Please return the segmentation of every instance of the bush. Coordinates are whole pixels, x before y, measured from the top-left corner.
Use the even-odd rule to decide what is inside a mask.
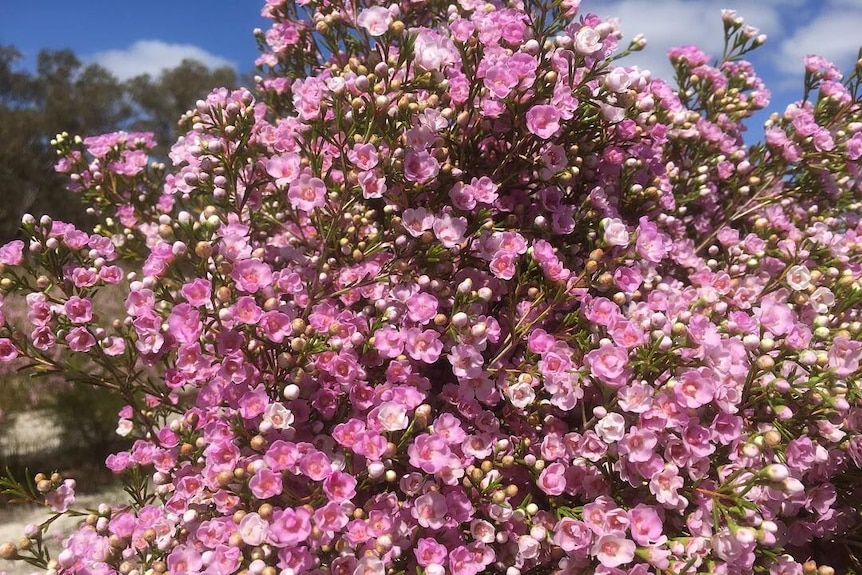
[[[620,36],[613,22],[578,12],[578,1],[499,4],[464,1],[452,6],[434,2],[397,5],[268,2],[263,12],[275,22],[266,34],[259,92],[216,90],[184,117],[190,131],[172,147],[172,167],[146,163],[152,137],[125,132],[84,139],[58,136],[59,168],[103,222],[90,234],[49,218],[24,220],[29,245],[15,241],[1,250],[3,291],[27,294],[33,331],[4,327],[0,358],[26,357],[39,369],[112,390],[124,399],[119,428],[137,441],[105,462],[128,483],[129,502],[93,509],[54,561],[45,555],[37,527],[20,546],[6,544],[0,552],[58,573],[285,573],[474,575],[478,573],[825,573],[858,565],[858,478],[862,455],[859,362],[862,355],[859,166],[862,149],[858,68],[844,83],[831,63],[809,57],[804,99],[768,121],[765,144],[745,145],[743,120],[767,104],[768,93],[742,56],[765,40],[731,12],[724,12],[727,52],[714,64],[693,46],[671,51],[679,88],[620,64]],[[58,474],[26,483],[5,479],[6,491],[66,513],[74,502],[74,481]],[[109,317],[94,313],[91,299],[105,285],[127,285],[124,313]],[[87,371],[45,357],[56,349],[94,363]],[[125,275],[117,262],[139,262],[139,270]]]

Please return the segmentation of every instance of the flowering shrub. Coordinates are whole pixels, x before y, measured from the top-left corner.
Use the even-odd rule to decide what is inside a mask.
[[[91,234],[47,218],[23,221],[29,240],[2,247],[2,291],[27,295],[30,328],[3,327],[0,359],[26,358],[34,368],[112,389],[126,400],[117,431],[137,440],[105,463],[126,482],[130,500],[91,510],[55,560],[45,556],[39,526],[1,552],[57,573],[425,574],[828,573],[856,562],[862,434],[860,387],[862,273],[860,69],[844,80],[829,62],[808,58],[805,98],[767,121],[765,144],[745,145],[743,121],[768,102],[768,92],[741,56],[765,40],[732,12],[724,12],[727,51],[716,64],[693,46],[671,50],[678,88],[617,60],[644,45],[639,38],[621,53],[615,22],[579,12],[579,1],[354,3],[269,1],[263,11],[275,24],[263,34],[259,92],[216,90],[185,117],[189,130],[170,151],[171,167],[148,163],[149,135],[120,133],[88,138],[58,137],[59,167],[103,221]],[[74,483],[58,474],[29,484],[5,480],[7,492],[74,512]],[[124,315],[103,317],[90,302],[108,284],[128,285]],[[47,357],[56,350],[87,355],[97,367],[81,373]],[[821,539],[843,551],[822,560]]]

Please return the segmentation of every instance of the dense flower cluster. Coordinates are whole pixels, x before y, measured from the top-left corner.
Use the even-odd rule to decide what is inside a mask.
[[[831,571],[816,555],[824,539],[844,550],[858,544],[858,480],[862,459],[860,364],[862,357],[862,235],[860,71],[845,81],[829,62],[808,58],[805,98],[769,120],[764,144],[745,145],[743,120],[768,103],[768,92],[741,56],[764,40],[731,11],[723,13],[728,50],[716,64],[693,46],[670,51],[681,84],[676,88],[618,60],[620,35],[613,21],[579,11],[579,1],[361,3],[269,0],[264,10],[274,26],[260,35],[268,74],[253,92],[216,90],[185,117],[189,130],[170,151],[171,167],[147,163],[148,135],[115,134],[85,139],[58,136],[59,166],[103,221],[91,234],[57,221],[24,219],[27,237],[0,249],[3,297],[26,297],[29,325],[0,322],[0,358],[116,390],[127,400],[117,431],[137,440],[106,462],[128,485],[131,501],[94,509],[50,563],[41,548],[41,529],[28,530],[28,545],[0,547],[3,556],[24,558],[55,573],[205,573],[377,575],[760,573],[784,575]],[[57,476],[40,479],[33,494],[63,513],[74,504],[74,483]],[[109,283],[127,286],[124,317],[100,317],[92,298]],[[87,354],[97,368],[83,373],[56,356]]]

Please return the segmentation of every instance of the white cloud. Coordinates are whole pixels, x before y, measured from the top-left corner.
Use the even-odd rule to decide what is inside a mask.
[[[140,40],[125,49],[103,51],[87,57],[86,60],[97,63],[109,70],[120,80],[125,80],[143,74],[148,74],[156,78],[163,69],[175,68],[185,59],[196,59],[211,68],[227,66],[236,67],[232,61],[213,54],[197,46],[185,44],[171,44],[157,40]]]
[[[862,40],[859,33],[862,28],[862,4],[857,0],[832,0],[820,12],[817,16],[795,30],[793,34],[781,43],[780,50],[774,62],[781,71],[798,77],[803,71],[802,57],[809,54],[817,54],[837,64],[843,70],[847,70],[855,62]]]
[[[616,0],[603,2],[584,2],[581,7],[582,11],[593,11],[604,17],[613,16],[619,18],[621,30],[624,35],[622,47],[627,46],[630,39],[638,33],[644,34],[648,45],[642,52],[634,54],[622,62],[630,65],[635,64],[666,80],[672,80],[673,72],[666,55],[669,48],[693,43],[714,59],[720,57],[723,46],[723,27],[721,16],[721,9],[735,9],[748,25],[757,27],[762,32],[774,38],[781,36],[783,28],[782,17],[789,7],[805,0],[762,0],[755,3],[748,0]]]

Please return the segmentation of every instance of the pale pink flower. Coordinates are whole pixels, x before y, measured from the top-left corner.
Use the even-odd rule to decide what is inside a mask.
[[[534,402],[536,397],[535,392],[532,386],[525,382],[516,382],[508,387],[506,392],[513,406],[519,409],[525,409]]]
[[[554,534],[552,538],[553,543],[559,546],[565,551],[569,552],[583,550],[589,547],[592,539],[592,533],[584,522],[564,516],[556,525],[554,529]]]
[[[404,162],[404,176],[407,181],[422,184],[436,177],[439,171],[440,165],[438,161],[426,150],[412,151],[407,153]]]
[[[595,543],[592,549],[592,554],[595,555],[603,566],[612,568],[629,563],[634,559],[634,555],[636,548],[636,544],[632,541],[615,534],[607,534],[599,538]]]
[[[281,430],[290,428],[294,421],[294,416],[292,412],[280,402],[274,402],[267,405],[263,414],[263,421],[268,425],[269,429],[274,429]]]
[[[449,214],[444,214],[434,220],[433,227],[433,231],[444,247],[451,248],[460,245],[464,238],[464,234],[467,227],[467,220],[462,217],[453,217]]]
[[[377,37],[382,35],[387,32],[389,26],[393,20],[391,13],[386,8],[378,6],[374,6],[365,9],[360,12],[356,23],[363,28],[373,37]]]
[[[416,499],[410,513],[418,522],[423,527],[431,529],[441,529],[446,522],[448,509],[446,498],[442,495],[436,492],[429,492]]]
[[[406,208],[402,214],[402,224],[407,232],[414,237],[418,237],[422,235],[424,231],[431,229],[435,222],[435,218],[433,214],[424,208],[420,207],[416,208]]]
[[[414,53],[415,63],[422,69],[428,71],[441,70],[457,62],[460,58],[453,42],[448,38],[426,28],[420,28],[415,38],[414,45]]]
[[[407,428],[409,424],[409,420],[407,416],[407,409],[403,404],[392,401],[388,401],[383,403],[372,411],[377,421],[384,430],[390,432],[403,430]]]
[[[273,156],[267,160],[266,167],[267,173],[274,178],[277,186],[286,186],[292,184],[298,176],[300,172],[300,158],[298,154],[294,153],[285,153],[285,154]]]
[[[46,495],[46,501],[56,513],[64,513],[75,501],[75,495],[76,481],[73,479],[65,479],[62,484],[53,491]]]
[[[3,264],[13,266],[20,265],[23,261],[23,254],[24,242],[20,240],[13,240],[0,247],[0,264]]]
[[[378,557],[371,555],[364,555],[358,562],[352,574],[353,575],[385,575],[385,565]]]
[[[443,345],[439,338],[439,334],[435,330],[429,329],[423,331],[418,328],[412,328],[406,331],[405,346],[405,351],[414,359],[430,364],[435,363],[439,357],[443,349]]]

